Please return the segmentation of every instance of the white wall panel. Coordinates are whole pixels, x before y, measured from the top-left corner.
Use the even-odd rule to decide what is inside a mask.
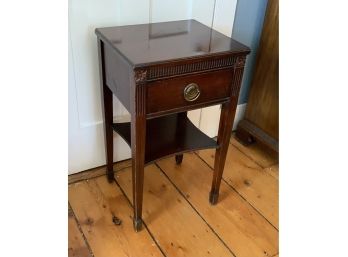
[[[165,0],[167,1],[159,0],[150,0],[150,7],[151,5],[150,14],[150,22],[161,22],[179,20],[190,19],[191,15],[191,0]]]
[[[69,155],[68,168],[69,174],[103,165],[105,164],[103,124],[99,122],[92,125],[82,127],[80,126],[77,99],[77,91],[75,85],[75,75],[72,54],[72,45],[69,41],[68,53],[69,57],[68,76],[68,122],[68,143]],[[121,160],[131,157],[129,148],[120,136],[115,133],[114,136],[114,161]]]
[[[211,27],[213,19],[214,8],[215,0],[193,0],[192,3],[192,19],[194,19],[204,24],[209,27]]]
[[[71,0],[69,3],[69,24],[70,38],[72,46],[72,55],[74,68],[78,109],[81,127],[91,126],[102,119],[101,111],[98,66],[97,41],[93,30],[97,27],[110,26],[118,23],[117,13],[119,5],[119,0]]]
[[[104,139],[101,108],[99,77],[97,45],[97,39],[94,32],[95,28],[100,27],[142,23],[147,23],[149,19],[149,0],[136,1],[134,0],[70,0],[69,3],[69,165],[68,169],[70,174],[105,164]],[[114,161],[130,158],[130,150],[126,143],[115,132],[114,137]],[[121,120],[128,119],[128,112],[118,100],[115,96],[113,96],[114,116],[114,120]]]
[[[149,16],[150,0],[119,0],[120,2],[120,6],[119,25],[127,25],[140,24],[144,24],[149,22]]]
[[[217,0],[216,3],[215,12],[214,17],[213,28],[229,37],[231,37],[233,26],[235,16],[235,12],[237,3],[237,0]]]

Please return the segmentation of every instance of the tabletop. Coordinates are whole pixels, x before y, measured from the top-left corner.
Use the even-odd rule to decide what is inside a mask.
[[[123,26],[100,28],[96,29],[96,33],[101,39],[109,44],[113,49],[117,51],[134,67],[138,67],[150,64],[154,64],[166,61],[189,58],[198,58],[204,56],[212,56],[229,53],[236,53],[249,51],[248,47],[199,22],[195,20],[183,20],[177,21]]]

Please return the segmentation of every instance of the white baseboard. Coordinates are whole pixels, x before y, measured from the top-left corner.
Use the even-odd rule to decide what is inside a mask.
[[[237,128],[238,123],[244,118],[246,108],[247,104],[246,102],[245,104],[241,104],[237,105],[237,106],[234,122],[232,131],[235,131]]]

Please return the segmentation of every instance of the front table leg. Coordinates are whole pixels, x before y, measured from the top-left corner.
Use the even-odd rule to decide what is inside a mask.
[[[216,149],[213,178],[211,190],[209,198],[210,203],[214,205],[218,202],[219,190],[225,163],[225,161],[229,144],[229,140],[231,136],[232,131],[232,127],[234,119],[236,108],[232,106],[231,100],[230,102],[223,104],[222,105],[218,133],[217,142],[220,147]]]
[[[140,231],[142,226],[142,210],[143,192],[144,170],[145,154],[146,132],[145,100],[145,85],[137,85],[135,96],[136,99],[135,104],[135,109],[132,114],[131,127],[132,168],[132,180],[133,198],[134,212],[133,223],[135,231]]]
[[[133,195],[134,215],[133,222],[135,231],[140,231],[142,226],[142,210],[143,192],[144,170],[145,141],[146,129],[146,119],[142,119],[138,117],[136,123],[135,121],[134,127],[132,124],[132,136],[131,140],[132,144],[132,167]]]

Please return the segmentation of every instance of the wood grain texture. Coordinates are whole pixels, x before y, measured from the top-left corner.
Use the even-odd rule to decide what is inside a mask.
[[[139,233],[134,233],[132,226],[132,208],[128,201],[115,183],[108,184],[105,175],[86,181],[74,183],[69,186],[69,200],[87,241],[84,241],[71,212],[69,218],[69,256],[90,256],[88,251],[87,242],[94,257],[107,256],[180,256],[194,257],[199,256],[229,256],[276,257],[278,253],[278,231],[266,220],[267,216],[263,214],[255,207],[257,203],[251,201],[254,194],[260,190],[261,196],[270,185],[270,180],[262,178],[258,175],[250,180],[244,180],[237,176],[236,182],[243,180],[233,189],[224,179],[221,183],[220,192],[220,200],[217,205],[212,206],[207,202],[212,174],[212,169],[195,154],[185,154],[181,165],[175,165],[175,158],[168,158],[157,162],[162,171],[153,165],[145,169],[144,212],[145,222],[151,234],[145,228]],[[275,175],[279,165],[275,164],[263,169],[242,152],[236,149],[228,152],[226,166],[230,161],[231,155],[238,159],[231,162],[237,167],[233,168],[247,174],[257,171],[269,176],[278,184]],[[127,197],[131,200],[131,170],[129,167],[115,174],[116,179],[126,191]],[[112,221],[112,214],[122,220],[121,226],[116,226]],[[273,204],[271,197],[261,200],[264,206]],[[223,246],[229,248],[227,255],[223,250]],[[255,186],[254,179],[258,180],[261,185]],[[77,239],[73,239],[72,235],[77,235]]]
[[[263,168],[267,168],[279,162],[277,156],[275,156],[268,152],[257,143],[247,146],[242,145],[234,136],[230,138],[230,143],[247,156]]]
[[[93,257],[90,253],[87,245],[83,238],[83,237],[78,228],[78,225],[74,217],[74,215],[71,210],[70,212],[69,210],[68,217],[68,256],[71,257]]]
[[[198,256],[204,257],[207,256],[232,256],[232,254],[217,237],[209,227],[191,207],[160,170],[154,165],[148,165],[145,169],[143,220],[162,249],[165,255],[173,257],[176,256],[180,257],[185,256],[189,257]],[[132,184],[131,171],[128,167],[118,174],[116,179],[130,200],[132,197]]]
[[[123,195],[115,183],[109,184],[104,176],[89,180],[75,183],[69,186],[69,202],[81,226],[81,228],[88,241],[92,251],[95,257],[126,256],[163,256],[153,240],[145,229],[138,233],[134,233],[132,222],[132,209],[127,200]],[[113,215],[117,217],[122,221],[121,225],[117,226],[112,222]]]
[[[263,171],[263,169],[240,151],[230,144],[227,155],[223,176],[224,180],[236,190],[269,221],[277,228],[279,223],[278,216],[278,198],[279,194],[278,189],[278,180],[269,174]],[[215,154],[213,150],[210,149],[206,150],[198,151],[198,155],[212,167],[214,162]]]
[[[257,60],[255,66],[255,71],[252,82],[248,100],[248,105],[246,111],[245,118],[253,123],[273,138],[277,140],[279,139],[279,75],[279,31],[278,10],[279,0],[269,0],[263,28]]]
[[[157,162],[163,171],[177,187],[203,218],[216,232],[236,256],[241,257],[251,257],[272,256],[278,252],[278,231],[272,226],[239,195],[228,186],[226,182],[222,181],[220,191],[220,200],[216,206],[210,205],[207,200],[208,193],[210,189],[210,184],[212,176],[212,170],[193,153],[189,153],[184,155],[184,161],[179,165],[175,165],[173,158],[167,158]]]
[[[265,173],[266,172],[277,179],[278,181],[279,179],[279,164],[275,164],[277,165],[274,165],[264,169]]]

